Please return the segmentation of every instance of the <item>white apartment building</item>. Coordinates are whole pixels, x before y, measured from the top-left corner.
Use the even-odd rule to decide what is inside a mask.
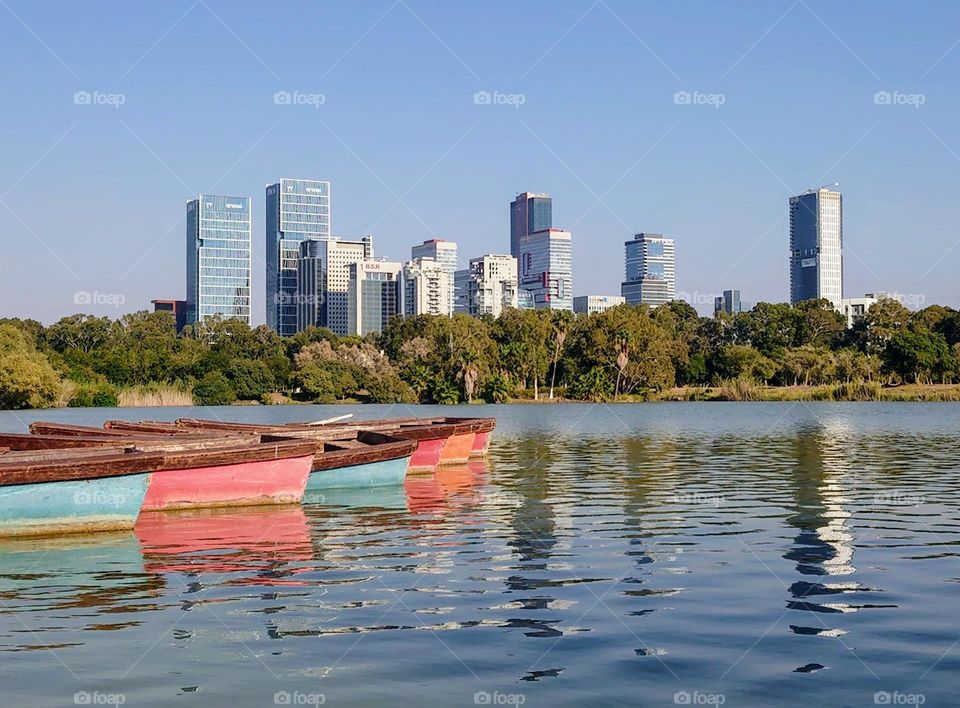
[[[431,257],[415,258],[404,266],[402,287],[403,301],[402,313],[406,316],[415,316],[425,314],[441,316],[449,316],[453,314],[454,296],[454,274],[450,273],[445,266]]]
[[[517,259],[509,255],[501,254],[489,254],[470,260],[468,269],[456,271],[455,286],[457,298],[456,311],[475,316],[487,314],[497,317],[508,307],[518,308],[518,280]]]
[[[621,296],[601,295],[586,295],[573,297],[573,312],[580,314],[591,314],[598,313],[625,303],[625,298]]]

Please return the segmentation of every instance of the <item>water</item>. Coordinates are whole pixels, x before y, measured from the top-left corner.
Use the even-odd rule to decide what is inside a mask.
[[[701,404],[514,406],[437,409],[448,414],[496,415],[499,421],[489,460],[409,478],[403,489],[327,494],[323,503],[279,509],[153,515],[142,518],[135,533],[0,544],[0,683],[6,704],[40,706],[125,700],[125,704],[350,705],[771,705],[955,704],[960,637],[955,608],[960,591],[960,522],[957,438],[960,404]],[[173,418],[183,414],[246,420],[316,419],[349,412],[365,417],[410,415],[405,407],[253,407],[197,410],[52,411],[34,414],[0,413],[0,428],[21,431],[34,418],[98,424],[106,417]]]

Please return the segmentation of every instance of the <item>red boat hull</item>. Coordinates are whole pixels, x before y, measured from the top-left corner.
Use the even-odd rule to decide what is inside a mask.
[[[484,456],[488,453],[490,441],[490,432],[481,432],[476,434],[476,436],[470,454],[471,457],[480,457]]]
[[[440,464],[442,452],[445,446],[445,441],[442,437],[437,439],[420,440],[417,448],[411,457],[408,469],[411,471],[428,471]]]
[[[142,511],[202,507],[245,506],[270,504],[297,503],[302,499],[313,462],[313,455],[300,457],[256,461],[202,468],[153,472],[143,505]]]

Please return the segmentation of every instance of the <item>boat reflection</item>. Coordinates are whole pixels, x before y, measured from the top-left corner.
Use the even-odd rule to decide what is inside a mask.
[[[23,651],[84,645],[76,633],[82,631],[112,631],[137,626],[141,621],[118,621],[129,614],[161,609],[158,599],[163,595],[166,583],[162,577],[145,569],[140,544],[132,532],[80,534],[43,538],[6,539],[0,542],[0,615],[20,615],[15,624],[23,629],[8,636],[22,635],[25,644],[0,644],[3,651]]]
[[[413,514],[432,514],[449,510],[455,506],[466,504],[478,503],[480,499],[478,488],[486,478],[489,462],[484,458],[471,460],[463,465],[452,465],[439,467],[429,474],[412,474],[407,476],[404,486],[408,507]]]
[[[146,569],[159,573],[181,573],[193,575],[204,573],[243,573],[243,577],[231,580],[226,584],[302,585],[295,577],[298,568],[286,568],[287,564],[313,560],[309,526],[302,508],[297,505],[276,507],[252,507],[239,510],[221,509],[189,510],[170,512],[146,512],[141,514],[134,529],[142,544]]]

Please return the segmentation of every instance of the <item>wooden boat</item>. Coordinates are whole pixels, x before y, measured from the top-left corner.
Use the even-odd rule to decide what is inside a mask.
[[[184,429],[173,424],[148,422],[103,430],[78,426],[65,426],[61,429],[56,424],[45,424],[30,429],[63,432],[65,438],[80,443],[92,441],[102,445],[122,441],[136,445],[137,449],[165,450],[168,455],[175,449],[215,450],[237,442],[249,454],[255,442],[265,445],[280,443],[312,446],[304,487],[295,501],[299,501],[305,491],[313,493],[324,489],[373,487],[402,484],[407,472],[408,462],[417,447],[417,442],[381,433],[351,429],[311,430],[311,434],[297,434],[282,427],[253,427],[235,431]],[[242,474],[243,479],[267,481],[277,476],[268,470],[236,469],[233,474]],[[0,435],[3,444],[24,444],[15,437]],[[144,510],[153,510],[154,497],[148,492]],[[235,503],[276,503],[268,501],[228,501],[229,506]],[[197,467],[189,469],[191,479],[198,473]],[[184,464],[184,459],[169,463]],[[161,481],[155,480],[152,485],[159,485]],[[212,494],[214,490],[207,490],[206,495]],[[194,481],[193,489],[199,494]],[[18,436],[24,438],[43,436]]]
[[[176,424],[166,423],[152,424],[147,428],[138,429],[169,433],[179,428],[214,431],[281,431],[285,434],[294,431],[341,430],[369,430],[388,433],[400,437],[417,440],[419,445],[410,462],[410,471],[430,470],[438,465],[453,464],[465,464],[470,457],[486,454],[489,445],[490,433],[495,427],[496,421],[491,418],[464,418],[435,417],[431,418],[411,418],[387,419],[318,425],[302,423],[291,423],[266,426],[261,424],[235,423],[195,419],[179,419]],[[104,427],[119,430],[135,430],[140,425],[121,421],[108,421]]]
[[[98,447],[122,445],[140,450],[161,453],[160,462],[155,469],[141,507],[145,511],[191,508],[297,503],[302,499],[317,447],[317,442],[301,439],[277,439],[266,442],[257,434],[212,434],[154,435],[147,433],[106,433],[100,429],[67,425],[62,431],[52,424],[30,426],[32,430],[56,430],[64,435],[39,434],[34,435],[0,434],[5,445],[25,448],[31,445],[49,448],[57,445]]]
[[[30,453],[8,452],[0,456],[0,536],[42,536],[69,533],[129,529],[133,527],[146,495],[152,471],[162,463],[162,455],[157,453],[94,450],[90,451],[70,451]]]

